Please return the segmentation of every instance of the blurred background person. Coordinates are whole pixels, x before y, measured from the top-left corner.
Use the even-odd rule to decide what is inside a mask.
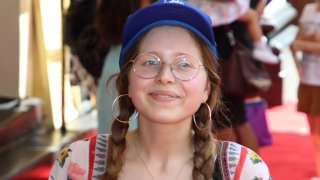
[[[80,82],[87,88],[90,93],[96,97],[96,104],[98,112],[98,133],[107,133],[111,127],[112,107],[113,101],[117,96],[113,82],[108,83],[107,80],[113,74],[119,71],[118,61],[121,47],[121,34],[124,23],[128,15],[141,7],[149,4],[151,0],[138,0],[134,1],[130,0],[96,0],[98,1],[89,0],[77,1],[75,0],[71,2],[66,18],[65,35],[67,40],[66,44],[70,46],[72,55],[71,62],[74,65],[75,73],[80,78]],[[129,127],[135,127],[133,124]]]
[[[228,11],[231,18],[222,14],[218,15],[218,13],[224,13],[220,11],[218,6],[213,6],[216,4],[227,3],[227,2],[215,0],[191,0],[192,3],[198,6],[206,12],[212,8],[218,11],[211,14],[217,14],[214,18],[215,20],[219,17],[226,17],[227,19],[223,21],[219,20],[219,23],[215,25],[214,20],[212,20],[217,46],[219,57],[222,64],[227,60],[233,48],[233,44],[230,40],[230,32],[232,32],[232,36],[238,41],[239,41],[252,51],[254,48],[254,42],[249,34],[247,24],[240,20],[242,15],[246,13],[249,8],[258,16],[257,19],[260,17],[267,2],[264,0],[252,0],[249,2],[242,2],[238,7],[234,7],[238,4],[234,4],[233,8],[241,8],[241,11],[236,11],[235,9]],[[229,110],[227,113],[229,116],[231,122],[226,121],[220,124],[214,124],[218,129],[217,134],[219,139],[234,141],[246,146],[258,153],[259,151],[259,146],[258,141],[256,135],[253,130],[247,119],[245,109],[245,98],[239,97],[234,97],[227,95],[229,94],[224,93],[223,96],[224,103]],[[235,3],[238,1],[233,1],[230,3]],[[207,4],[209,6],[203,6]],[[257,30],[261,32],[261,29]],[[239,6],[242,5],[243,7]]]
[[[188,0],[192,3],[195,4],[206,12],[210,17],[212,21],[214,27],[217,27],[223,25],[229,24],[235,21],[243,22],[246,26],[247,32],[253,45],[253,49],[252,52],[254,57],[258,60],[265,63],[273,64],[277,64],[279,60],[277,56],[272,53],[272,51],[263,38],[263,34],[262,29],[259,23],[259,17],[262,13],[265,2],[264,0],[258,3],[257,7],[254,9],[250,7],[250,0],[232,0],[228,1],[214,0]]]
[[[300,72],[300,82],[298,90],[298,102],[297,109],[298,111],[306,113],[310,129],[311,136],[313,140],[314,149],[315,155],[316,169],[317,177],[312,179],[320,179],[320,0],[315,0],[315,3],[310,3],[305,5],[299,20],[299,31],[296,38],[290,46],[296,63],[298,68],[298,72]],[[302,52],[302,57],[298,56],[297,52]]]

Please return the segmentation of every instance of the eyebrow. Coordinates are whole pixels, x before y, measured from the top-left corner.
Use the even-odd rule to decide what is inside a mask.
[[[166,59],[164,58],[163,57],[159,52],[153,51],[149,51],[147,52],[143,52],[138,54],[138,55],[141,54],[152,54],[156,56],[161,59]],[[175,52],[173,57],[188,56],[190,56],[196,59],[199,59],[194,56],[186,53],[181,52],[177,52],[176,54]]]

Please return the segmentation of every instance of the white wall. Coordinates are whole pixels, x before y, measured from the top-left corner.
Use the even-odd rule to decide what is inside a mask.
[[[0,97],[19,97],[19,0],[0,0]]]

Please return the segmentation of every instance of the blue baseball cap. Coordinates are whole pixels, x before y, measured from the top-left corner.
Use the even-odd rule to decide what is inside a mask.
[[[143,33],[155,27],[166,25],[171,25],[180,26],[188,29],[193,32],[203,40],[210,48],[215,56],[217,56],[216,43],[214,37],[211,20],[209,16],[201,10],[192,5],[191,4],[181,0],[160,0],[156,2],[138,10],[129,16],[126,21],[124,27],[122,34],[122,47],[119,62],[120,69],[124,63],[124,59],[129,50],[132,46],[139,38]]]

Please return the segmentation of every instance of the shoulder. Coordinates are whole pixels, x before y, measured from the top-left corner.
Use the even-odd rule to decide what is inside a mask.
[[[221,167],[223,176],[225,177],[228,176],[232,179],[260,179],[265,180],[271,179],[269,171],[267,166],[260,156],[250,149],[239,144],[234,142],[224,141],[219,141],[218,159],[222,165]]]
[[[89,168],[93,166],[94,157],[96,150],[96,146],[106,146],[107,135],[97,135],[92,137],[76,141],[66,146],[58,153],[51,170],[49,179],[65,179],[69,178],[74,179],[80,178],[86,179],[86,177],[91,176],[92,172]]]

